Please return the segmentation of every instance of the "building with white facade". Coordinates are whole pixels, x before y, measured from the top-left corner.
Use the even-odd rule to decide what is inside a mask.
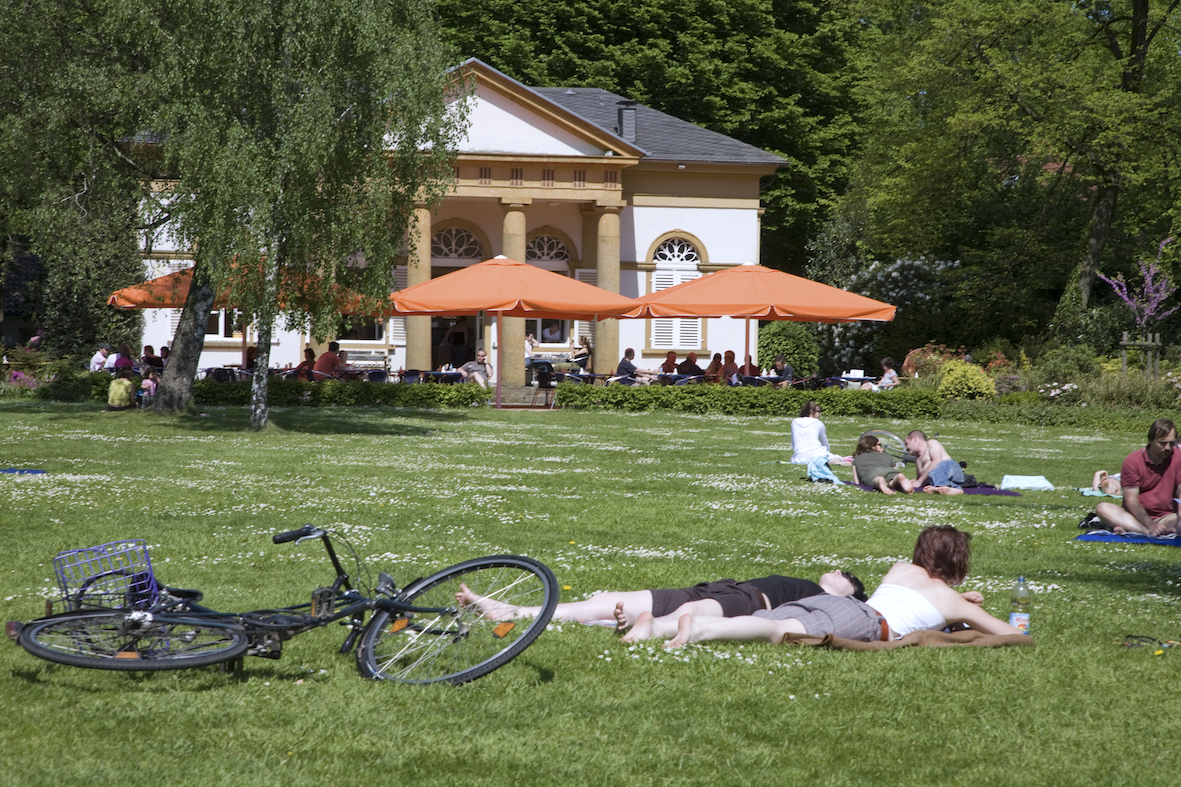
[[[453,190],[437,207],[416,209],[417,239],[396,274],[396,288],[418,283],[497,255],[522,260],[634,298],[725,267],[760,261],[760,182],[785,162],[780,157],[597,88],[529,88],[475,59],[461,65],[473,88],[468,132],[457,148]],[[506,384],[523,384],[526,332],[540,340],[539,352],[568,352],[577,336],[593,336],[595,371],[613,371],[625,347],[634,347],[640,367],[654,367],[671,349],[681,357],[695,350],[705,366],[712,353],[733,350],[740,358],[746,342],[745,321],[733,319],[606,320],[595,325],[575,321],[504,319],[501,338],[492,334],[492,319],[411,317],[381,320],[357,319],[338,338],[353,360],[367,360],[392,369],[426,369],[471,358],[478,346],[496,353],[505,348],[502,369]],[[252,341],[227,310],[210,318],[201,367],[239,362],[244,342]],[[144,244],[150,277],[187,265],[184,252],[161,236]],[[180,311],[159,308],[145,313],[145,344],[170,345]],[[310,338],[297,332],[275,331],[271,358],[280,367],[298,363]]]

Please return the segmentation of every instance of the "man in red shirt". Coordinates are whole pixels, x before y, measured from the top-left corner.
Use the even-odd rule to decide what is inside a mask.
[[[1104,502],[1097,504],[1096,513],[1101,520],[1116,533],[1135,533],[1156,536],[1177,532],[1178,518],[1176,498],[1181,498],[1181,459],[1175,456],[1176,428],[1169,419],[1157,419],[1149,429],[1147,446],[1132,453],[1123,462],[1120,476],[1123,498],[1122,506]]]
[[[313,375],[317,380],[321,380],[336,377],[341,369],[348,365],[339,355],[340,347],[338,342],[329,342],[329,348],[316,361],[313,368]]]

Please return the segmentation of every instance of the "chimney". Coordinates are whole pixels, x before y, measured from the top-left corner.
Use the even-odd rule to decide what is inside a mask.
[[[628,142],[636,142],[636,111],[635,106],[638,102],[630,100],[625,100],[617,102],[618,110],[618,135]]]

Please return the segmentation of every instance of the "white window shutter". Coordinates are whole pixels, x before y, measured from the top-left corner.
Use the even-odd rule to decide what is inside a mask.
[[[593,348],[595,341],[595,332],[596,324],[594,320],[578,320],[574,322],[573,336],[576,347],[581,336],[589,336]],[[597,286],[597,270],[584,268],[579,268],[575,270],[575,276],[577,280],[593,286]]]
[[[702,332],[702,319],[657,318],[651,320],[651,348],[658,350],[695,350],[701,348]],[[652,291],[657,292],[689,280],[699,278],[701,274],[695,271],[656,270],[652,276]]]

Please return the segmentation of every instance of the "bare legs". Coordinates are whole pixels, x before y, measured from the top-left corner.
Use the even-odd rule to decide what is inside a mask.
[[[1099,502],[1096,507],[1096,513],[1102,521],[1116,533],[1132,533],[1156,536],[1176,532],[1178,522],[1176,514],[1170,514],[1153,519],[1151,527],[1147,528],[1134,516],[1121,506],[1107,502]]]
[[[679,648],[686,644],[718,640],[741,641],[765,641],[775,645],[781,642],[787,633],[807,634],[806,628],[797,620],[793,618],[781,620],[749,616],[729,618],[702,618],[691,615],[682,615],[677,622],[675,632],[663,646],[667,649]],[[662,626],[658,635],[663,635],[667,629]]]
[[[557,621],[584,622],[617,618],[616,609],[626,605],[633,616],[652,609],[652,596],[649,590],[623,592],[604,592],[582,601],[557,604],[552,620]],[[535,617],[540,607],[519,607],[478,596],[461,583],[461,589],[456,595],[457,602],[462,606],[476,606],[485,617],[492,619],[511,619]]]

